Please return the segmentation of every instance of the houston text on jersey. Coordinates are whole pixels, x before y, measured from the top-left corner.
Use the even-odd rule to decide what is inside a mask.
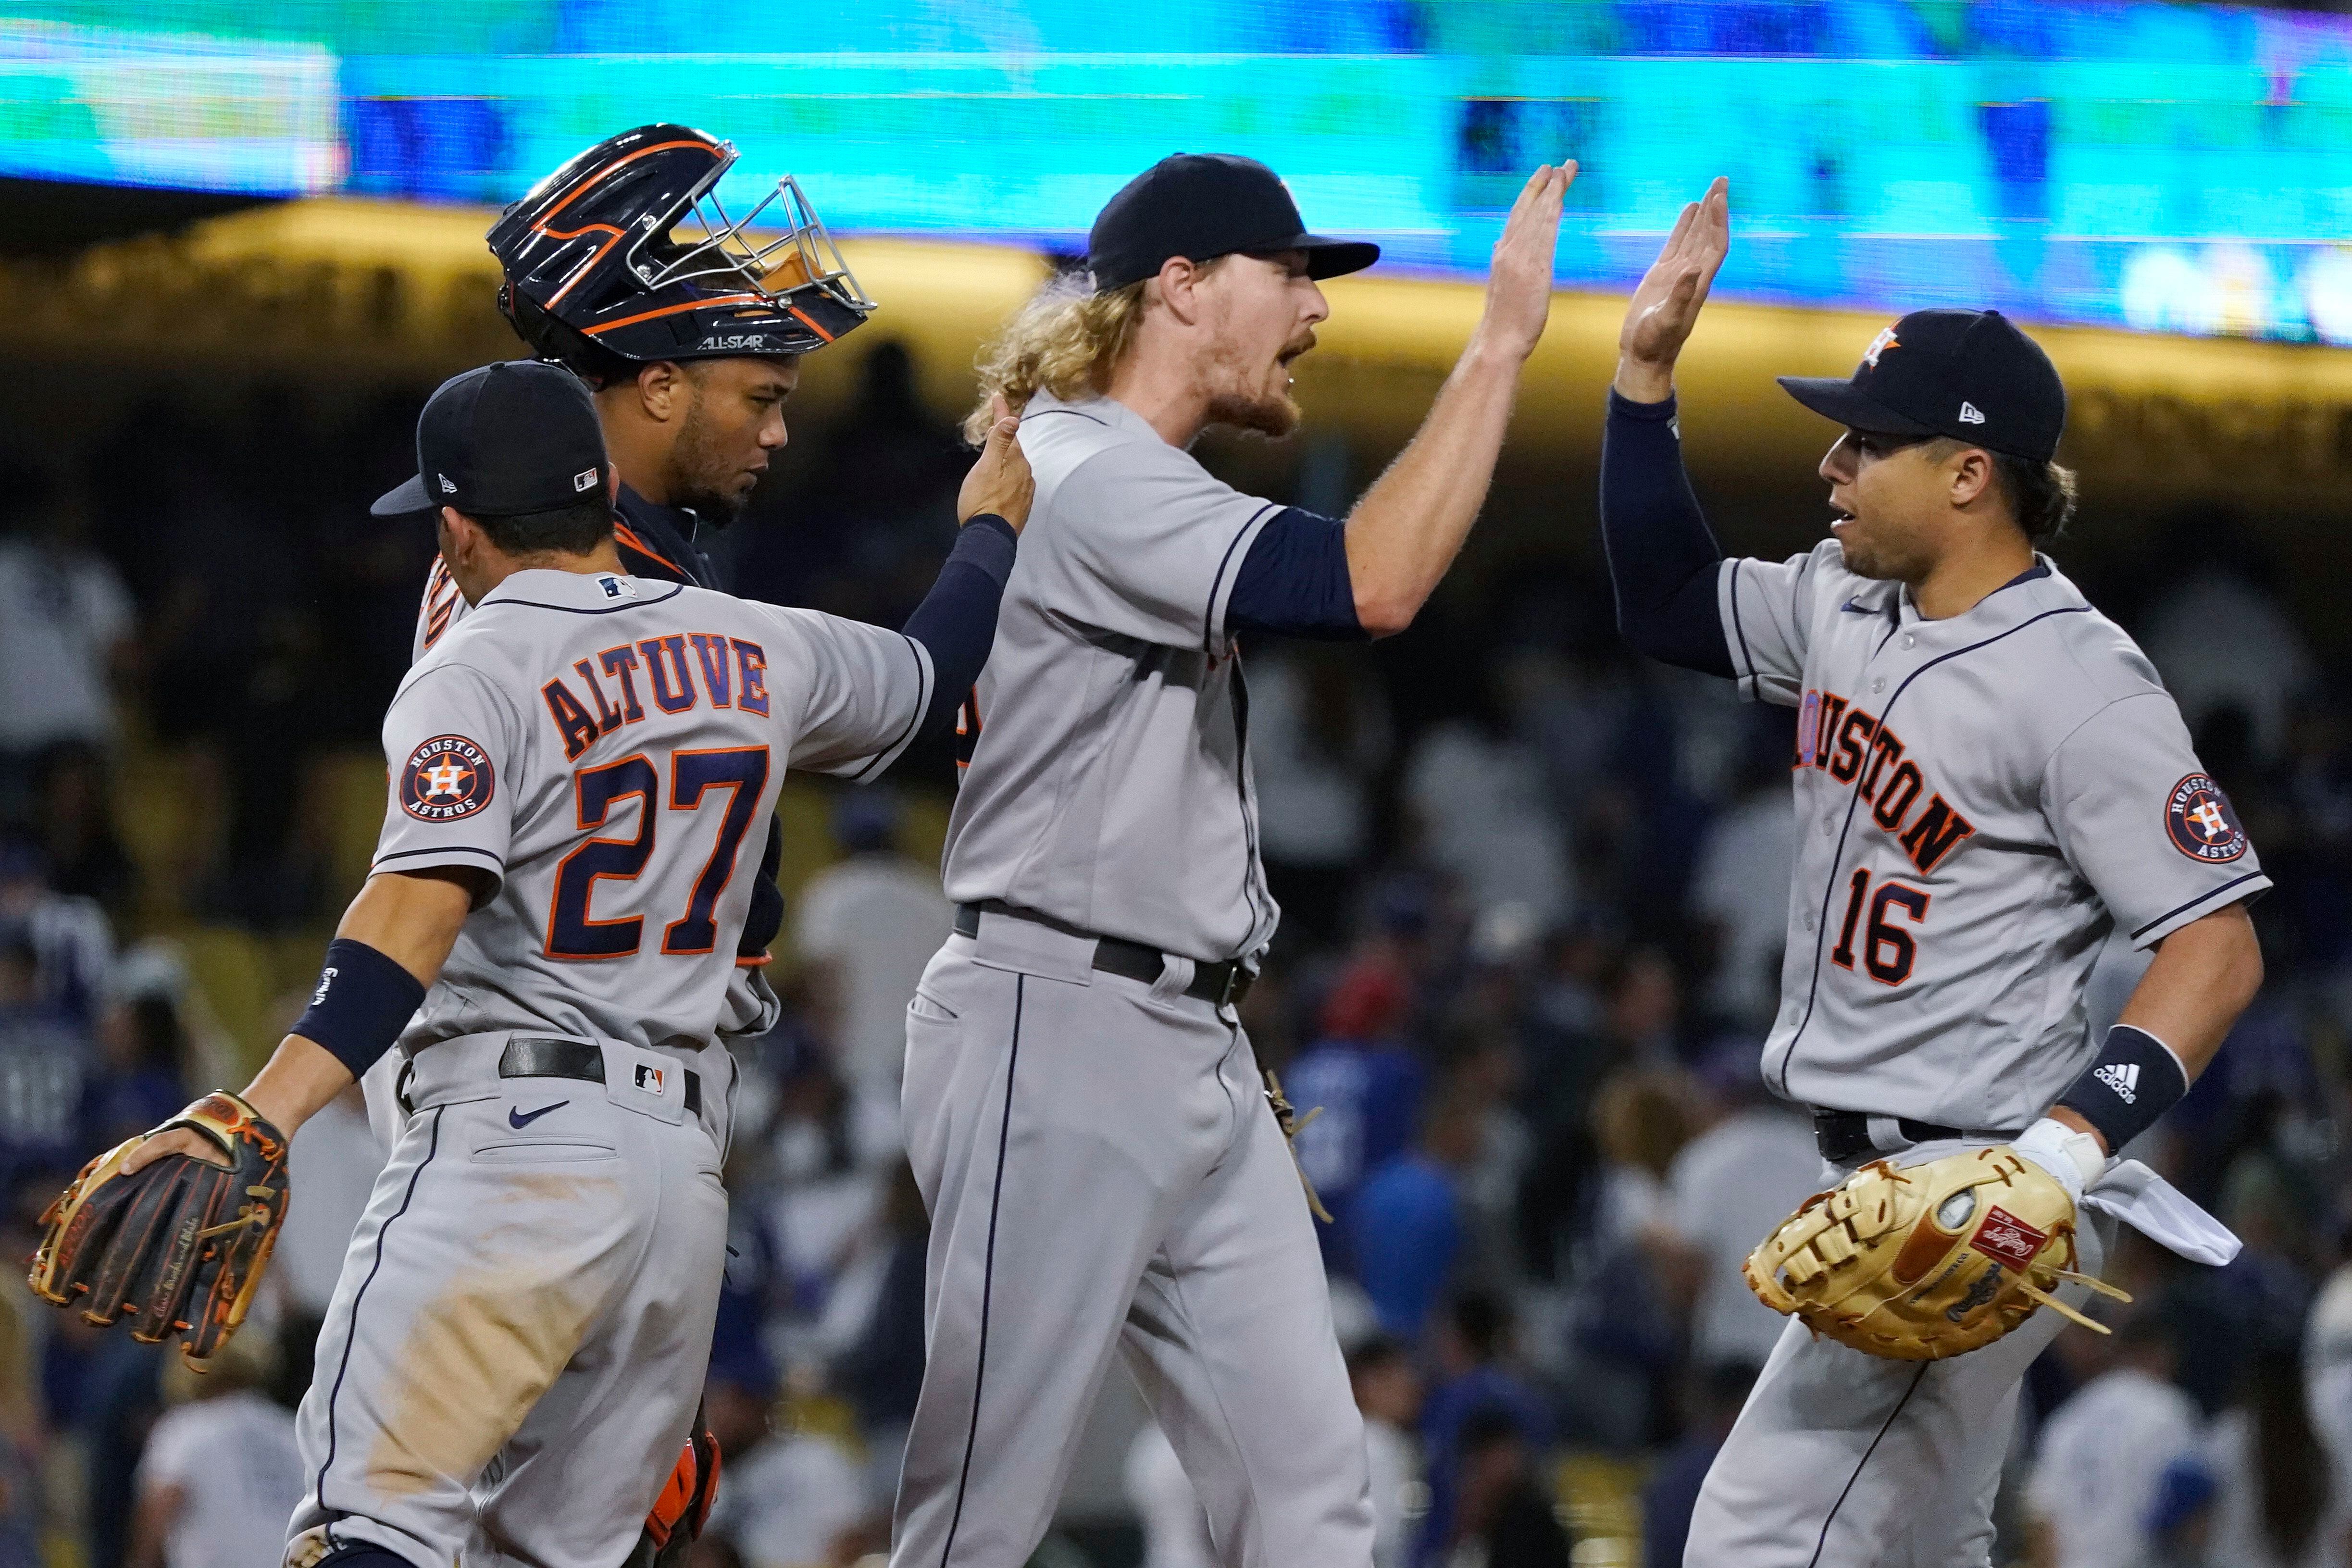
[[[1809,689],[1801,707],[1795,765],[1821,768],[1841,783],[1859,782],[1856,794],[1871,806],[1871,819],[1896,841],[1921,873],[1930,873],[1955,847],[1976,832],[1973,824],[1930,787],[1916,759],[1906,758],[1904,742],[1874,715],[1833,693]],[[1923,794],[1928,796],[1927,805],[1914,818],[1911,814]]]

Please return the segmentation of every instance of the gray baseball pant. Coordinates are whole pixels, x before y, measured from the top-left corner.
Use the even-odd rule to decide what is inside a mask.
[[[2025,1370],[2068,1322],[2045,1308],[2008,1335],[1979,1350],[1937,1362],[1880,1359],[1813,1333],[1794,1318],[1784,1331],[1702,1487],[1683,1558],[1685,1568],[1988,1568],[1993,1539],[1992,1511]],[[2077,1233],[2080,1271],[2096,1276],[2113,1249],[2115,1221],[2086,1212]],[[1904,1164],[1959,1148],[1935,1144],[1905,1153]],[[2078,1310],[2091,1292],[2073,1285],[2058,1294]],[[1830,1185],[1852,1173],[1832,1167]]]
[[[298,1567],[344,1542],[380,1545],[420,1568],[620,1563],[677,1459],[702,1390],[724,1261],[728,1201],[719,1179],[733,1068],[722,1047],[672,1053],[602,1041],[605,1082],[497,1076],[506,1031],[445,1041],[419,1051],[407,1093],[413,1109],[354,1236],[318,1343],[315,1376],[298,1415],[308,1493],[289,1525],[289,1560]],[[684,1068],[701,1074],[701,1116],[684,1104]]]
[[[932,1215],[926,1306],[929,1360],[904,1462],[895,1520],[892,1568],[1020,1568],[1046,1531],[1113,1352],[1121,1356],[1192,1479],[1226,1568],[1370,1568],[1372,1528],[1364,1436],[1332,1324],[1328,1289],[1299,1178],[1266,1100],[1249,1041],[1228,1010],[1183,996],[1193,965],[1171,958],[1155,985],[1091,970],[1093,942],[1010,918],[988,918],[977,937],[955,936],[932,958],[910,1007],[903,1104],[912,1166]]]

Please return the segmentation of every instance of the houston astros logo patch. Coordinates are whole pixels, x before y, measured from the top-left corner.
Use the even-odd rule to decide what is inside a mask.
[[[492,800],[495,788],[495,773],[492,763],[479,745],[461,735],[440,735],[424,742],[413,752],[403,771],[401,802],[409,816],[426,822],[449,822],[474,815]]]
[[[2195,773],[2181,779],[2167,795],[2166,826],[2170,839],[2181,852],[2194,859],[2217,864],[2235,860],[2245,853],[2249,842],[2225,795],[2210,776]]]

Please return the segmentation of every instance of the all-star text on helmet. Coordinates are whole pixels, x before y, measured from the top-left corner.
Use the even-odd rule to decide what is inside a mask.
[[[682,125],[653,124],[622,132],[576,155],[507,208],[486,237],[506,276],[498,298],[501,310],[530,347],[598,382],[628,374],[634,366],[655,362],[809,353],[856,328],[873,310],[797,182],[788,175],[740,217],[730,216],[716,189],[739,155],[734,146]]]

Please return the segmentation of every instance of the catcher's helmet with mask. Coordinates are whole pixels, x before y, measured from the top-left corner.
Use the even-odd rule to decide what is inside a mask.
[[[498,300],[502,311],[530,347],[598,382],[626,374],[636,363],[703,358],[799,353],[824,346],[861,324],[876,306],[862,292],[796,180],[786,174],[738,217],[729,214],[717,188],[739,156],[734,145],[688,127],[664,123],[639,127],[611,137],[571,159],[505,210],[486,238],[506,274]]]

